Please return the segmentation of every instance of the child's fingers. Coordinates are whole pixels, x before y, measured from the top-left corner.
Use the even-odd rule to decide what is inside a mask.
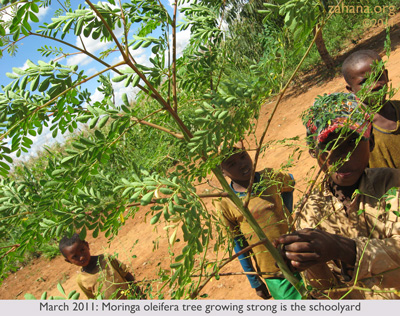
[[[288,244],[285,245],[283,249],[285,251],[296,252],[300,253],[305,252],[315,252],[315,249],[311,243],[306,241],[301,241],[303,242],[296,242]]]
[[[291,234],[287,234],[289,235],[283,235],[279,237],[276,240],[275,239],[277,247],[280,244],[284,244],[284,245],[299,241],[299,239],[297,235]]]
[[[279,237],[276,239],[279,245],[280,244],[289,244],[297,242],[310,241],[310,237],[308,233],[306,233],[306,234],[300,231],[299,232],[295,232],[291,234],[283,235]]]
[[[291,261],[290,262],[292,267],[297,271],[303,271],[315,265],[319,263],[316,261],[308,261],[302,262],[293,260]]]
[[[292,261],[303,262],[313,261],[317,262],[318,258],[319,260],[319,255],[314,252],[302,252],[302,253],[286,251],[285,256],[288,259]]]

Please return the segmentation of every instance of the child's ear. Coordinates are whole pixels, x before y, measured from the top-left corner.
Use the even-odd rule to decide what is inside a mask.
[[[317,153],[315,149],[309,149],[309,153],[312,158],[317,158]]]

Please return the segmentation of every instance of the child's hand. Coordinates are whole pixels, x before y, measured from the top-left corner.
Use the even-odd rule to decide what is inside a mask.
[[[327,262],[327,261],[337,259],[354,266],[356,255],[355,242],[351,239],[329,233],[316,229],[307,228],[294,232],[295,233],[280,236],[275,242],[275,246],[282,244],[282,255],[296,271],[302,271],[307,269],[314,265]]]
[[[266,300],[272,298],[272,297],[267,288],[265,284],[263,282],[259,287],[255,288],[256,292],[257,295],[262,298]]]

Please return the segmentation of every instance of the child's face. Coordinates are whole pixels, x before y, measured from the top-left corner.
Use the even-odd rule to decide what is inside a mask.
[[[67,262],[71,262],[70,263],[75,265],[84,267],[88,265],[91,257],[88,244],[89,243],[82,241],[74,243],[70,246],[66,247],[63,249],[63,253],[65,257]]]
[[[348,86],[346,86],[347,89],[355,94],[360,91],[364,83],[366,82],[368,73],[371,73],[371,64],[375,61],[372,59],[366,59],[362,60],[352,67],[352,71],[349,74]],[[376,92],[380,90],[387,85],[388,81],[388,76],[387,71],[388,70],[384,69],[380,77],[375,83],[376,84],[369,88],[369,92]],[[365,98],[364,102],[369,105],[374,105],[377,101],[370,98]],[[377,100],[382,104],[387,100],[385,95],[381,100]]]
[[[235,182],[238,181],[248,181],[250,178],[253,165],[252,161],[249,155],[246,151],[242,151],[244,152],[237,153],[233,155],[223,162],[221,163],[221,167],[225,175]]]
[[[322,167],[324,172],[329,174],[334,183],[340,186],[352,186],[357,182],[368,165],[370,149],[370,142],[364,139],[360,140],[356,148],[355,147],[359,136],[357,133],[353,133],[346,139],[339,140],[328,160],[328,156],[331,148],[339,134],[335,133],[331,133],[327,138],[326,141],[318,146],[321,148],[327,147],[327,150],[317,150],[317,157],[319,166]],[[345,160],[349,152],[353,152],[346,162]]]

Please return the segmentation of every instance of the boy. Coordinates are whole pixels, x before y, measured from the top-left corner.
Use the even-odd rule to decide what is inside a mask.
[[[82,267],[81,272],[78,276],[77,281],[78,285],[89,299],[94,299],[101,293],[104,299],[127,299],[126,292],[133,286],[134,278],[132,274],[126,270],[126,266],[114,258],[107,257],[103,255],[91,256],[88,243],[84,240],[80,240],[79,235],[75,233],[71,238],[63,237],[59,244],[59,248],[64,257],[66,262]],[[139,287],[135,287],[135,295],[140,299],[142,294]]]
[[[364,103],[369,106],[377,106],[381,108],[373,115],[373,131],[375,138],[375,147],[370,156],[369,167],[373,168],[380,167],[400,168],[400,101],[386,101],[386,94],[381,100],[375,101],[371,98],[365,98]],[[371,65],[382,60],[380,56],[375,52],[371,50],[360,50],[350,55],[344,62],[342,68],[342,73],[347,84],[346,89],[355,94],[359,92],[366,80],[367,76],[372,70]],[[387,88],[388,80],[388,71],[384,68],[383,71],[370,90],[372,92],[376,92]]]
[[[252,214],[266,234],[268,238],[272,239],[287,231],[288,212],[282,204],[280,192],[292,192],[293,180],[289,174],[276,173],[271,169],[266,169],[255,174],[255,185],[259,184],[259,188],[254,190],[252,198],[250,200],[248,207]],[[247,243],[256,243],[259,239],[243,216],[232,202],[227,197],[220,200],[214,200],[214,204],[220,217],[230,232],[233,234],[235,242],[235,251],[237,252],[246,247]],[[235,147],[235,153],[221,163],[221,168],[225,176],[231,179],[231,187],[238,195],[242,197],[246,195],[246,191],[250,181],[251,172],[253,165],[252,161],[248,153],[242,149]],[[271,294],[274,299],[301,299],[300,295],[292,285],[285,279],[281,277],[272,277],[267,275],[265,280]],[[252,249],[253,256],[258,272],[276,273],[280,270],[275,266],[275,261],[263,245],[258,245]],[[265,299],[270,298],[270,295],[264,283],[256,276],[249,276],[248,278],[252,287],[256,289],[257,295]],[[246,273],[253,270],[249,253],[242,256],[240,262]]]
[[[323,294],[331,298],[359,299],[400,298],[394,292],[400,290],[400,219],[397,215],[399,208],[399,195],[397,190],[391,190],[388,199],[384,196],[389,189],[400,186],[400,170],[388,168],[380,168],[368,169],[369,153],[373,148],[373,140],[368,116],[360,110],[353,95],[338,93],[317,98],[316,102],[303,116],[303,122],[306,127],[311,154],[325,173],[325,177],[321,185],[312,192],[300,214],[296,214],[296,226],[298,230],[291,234],[280,236],[275,242],[275,246],[281,246],[282,255],[295,271],[304,271],[304,277],[315,289],[325,290]]]

